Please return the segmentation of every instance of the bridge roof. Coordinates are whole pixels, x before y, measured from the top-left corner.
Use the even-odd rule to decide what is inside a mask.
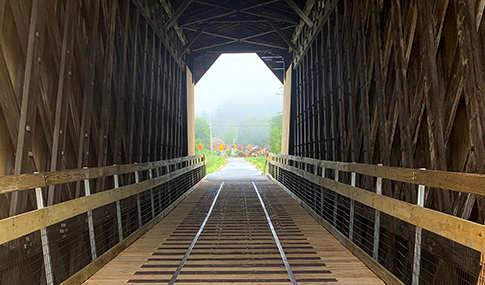
[[[164,28],[168,29],[174,25],[178,25],[179,35],[186,43],[182,49],[182,53],[187,52],[187,62],[194,75],[196,83],[215,61],[221,53],[233,53],[246,52],[257,53],[282,82],[284,73],[291,61],[291,51],[295,44],[290,39],[300,25],[314,25],[304,11],[306,0],[237,0],[169,0],[174,12],[167,21]]]

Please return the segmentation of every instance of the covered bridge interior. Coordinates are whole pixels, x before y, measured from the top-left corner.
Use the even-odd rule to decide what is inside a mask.
[[[484,78],[485,26],[482,16],[485,5],[484,0],[361,0],[53,0],[0,0],[0,284],[80,284],[160,221],[205,178],[205,157],[194,155],[194,86],[222,53],[256,52],[284,85],[282,154],[268,156],[268,175],[286,190],[321,224],[387,284],[485,284],[482,256],[485,249],[485,110]]]

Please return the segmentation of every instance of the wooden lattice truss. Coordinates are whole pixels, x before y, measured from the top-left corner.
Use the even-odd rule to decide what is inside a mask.
[[[0,0],[0,79],[1,83],[0,102],[0,175],[26,173],[159,160],[182,156],[186,151],[186,112],[184,92],[185,85],[185,66],[182,57],[175,51],[182,45],[174,29],[161,36],[156,22],[152,18],[144,1],[121,0],[117,1],[99,0],[74,1],[58,0]],[[27,195],[15,193],[9,196],[0,196],[0,218],[19,213],[36,206],[31,193]],[[59,191],[49,188],[47,200],[49,205],[81,195],[82,188],[79,184]],[[95,192],[104,189],[104,181],[99,181]]]
[[[310,16],[318,25],[312,28],[305,26],[293,38],[299,47],[294,53],[294,66],[290,152],[296,155],[331,160],[465,172],[485,173],[484,100],[484,53],[485,25],[482,20],[484,1],[451,0],[423,1],[418,0],[366,1],[332,0],[313,3]],[[485,200],[472,194],[427,190],[426,207],[483,223],[485,218]],[[450,242],[425,233],[423,237],[426,251],[441,257],[436,274],[453,279],[454,266],[470,269],[476,275],[479,271],[479,257],[476,253],[460,250]],[[384,181],[382,194],[416,204],[416,188],[404,184]],[[407,244],[415,239],[408,225],[396,222],[392,226],[391,243],[403,237]],[[375,180],[362,176],[358,182],[359,187],[374,191]],[[397,270],[398,264],[390,265],[395,274],[406,274]],[[349,181],[350,177],[343,175],[340,179]],[[390,251],[388,257],[395,257],[395,251]],[[412,249],[407,254],[412,256]]]

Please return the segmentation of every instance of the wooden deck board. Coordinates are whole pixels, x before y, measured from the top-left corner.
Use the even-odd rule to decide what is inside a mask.
[[[185,283],[181,280],[195,281],[199,284],[218,284],[217,280],[223,280],[225,284],[247,284],[243,282],[253,272],[260,272],[253,278],[271,279],[276,282],[259,282],[255,279],[251,284],[290,284],[285,268],[265,220],[258,220],[252,224],[245,223],[236,215],[220,219],[217,215],[224,215],[223,210],[215,210],[211,217],[177,280],[177,284],[195,284],[190,282]],[[274,199],[280,209],[271,209],[275,214],[275,227],[296,278],[300,284],[385,284],[301,208],[297,203],[273,182],[257,183],[268,191],[268,199]],[[179,264],[207,212],[201,211],[197,220],[192,221],[185,219],[197,217],[190,213],[209,189],[209,183],[203,183],[162,221],[83,284],[121,284],[138,280],[159,280],[161,284],[166,284]],[[255,217],[256,208],[249,208],[248,212]],[[201,282],[210,279],[217,282]],[[240,259],[245,257],[254,257],[254,259]],[[322,282],[307,282],[311,279]]]

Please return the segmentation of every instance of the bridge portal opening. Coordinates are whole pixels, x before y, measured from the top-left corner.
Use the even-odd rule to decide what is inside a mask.
[[[260,155],[267,151],[279,153],[281,149],[281,137],[283,98],[283,85],[276,75],[281,70],[277,68],[271,70],[265,63],[264,58],[259,57],[256,53],[241,53],[239,54],[222,54],[195,86],[195,139],[196,153],[207,153],[211,151],[211,146],[214,153],[222,154],[220,148],[222,143],[224,152],[231,156],[247,156],[253,153]],[[203,147],[201,151],[197,149],[200,143]],[[279,64],[283,68],[282,60]]]

